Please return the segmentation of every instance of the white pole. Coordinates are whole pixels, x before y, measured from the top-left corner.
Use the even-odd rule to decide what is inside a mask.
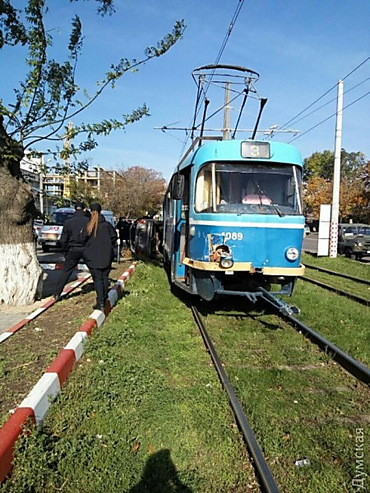
[[[226,140],[230,139],[230,105],[229,107],[230,101],[229,91],[230,89],[230,83],[226,82],[225,90],[224,111],[223,139]]]
[[[43,216],[44,212],[44,183],[43,179],[44,175],[44,156],[42,155],[40,159],[39,168],[39,185],[40,193],[39,191],[40,208],[40,212]]]
[[[342,126],[343,96],[343,82],[341,79],[338,83],[337,108],[336,128],[335,139],[335,159],[334,164],[333,187],[333,193],[331,217],[330,242],[330,258],[337,258],[338,227],[339,209],[340,176],[341,154]]]

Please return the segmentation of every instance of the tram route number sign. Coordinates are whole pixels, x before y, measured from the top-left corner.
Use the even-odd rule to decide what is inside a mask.
[[[266,159],[270,159],[270,144],[267,142],[251,142],[243,141],[241,144],[241,156],[245,158]]]

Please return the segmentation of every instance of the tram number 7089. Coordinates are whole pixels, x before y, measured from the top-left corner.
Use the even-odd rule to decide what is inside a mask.
[[[239,241],[243,240],[244,236],[243,233],[239,232],[224,232],[222,233],[221,233],[225,238],[226,241],[231,240],[239,240]]]

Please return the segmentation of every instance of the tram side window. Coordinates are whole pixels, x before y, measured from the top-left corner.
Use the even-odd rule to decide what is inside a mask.
[[[204,166],[200,171],[197,178],[196,188],[195,203],[195,208],[197,212],[211,211],[213,206],[212,199],[212,175],[210,166]]]
[[[170,194],[167,190],[163,204],[163,211],[166,216],[169,216],[171,213],[171,201]]]

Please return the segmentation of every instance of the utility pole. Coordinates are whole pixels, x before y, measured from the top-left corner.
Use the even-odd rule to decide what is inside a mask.
[[[230,83],[226,81],[225,90],[224,111],[223,140],[229,140],[230,138],[230,105],[229,107],[230,101],[230,94],[229,96]]]
[[[40,212],[43,216],[44,214],[44,155],[42,155],[40,159],[39,168],[39,188]]]
[[[335,159],[334,164],[333,187],[333,194],[331,216],[330,239],[330,258],[337,258],[338,227],[339,209],[340,176],[341,154],[342,126],[343,98],[343,82],[341,79],[338,83],[337,104],[336,124],[335,143]]]

